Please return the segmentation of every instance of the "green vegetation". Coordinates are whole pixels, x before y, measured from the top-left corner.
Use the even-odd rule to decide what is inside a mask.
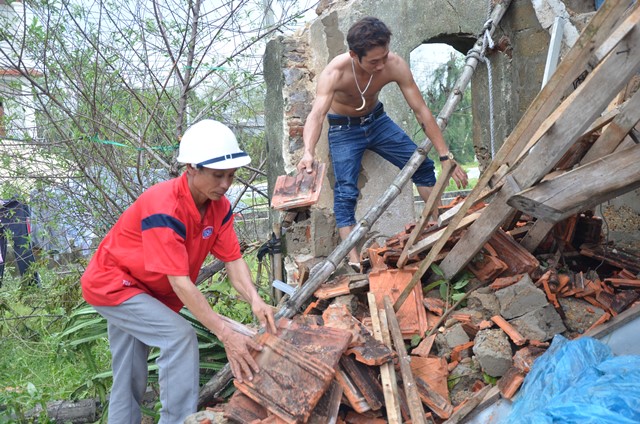
[[[449,118],[443,135],[447,144],[454,155],[457,162],[461,164],[470,165],[476,162],[472,136],[471,89],[467,87],[456,109]],[[464,68],[464,56],[452,54],[447,62],[435,69],[428,82],[427,88],[423,92],[423,96],[435,117],[439,115]],[[424,134],[416,122],[412,135],[415,142],[420,143],[424,140]],[[438,163],[438,154],[433,148],[429,153],[429,157]]]
[[[459,279],[455,281],[451,281],[445,278],[444,273],[440,267],[436,264],[431,264],[431,271],[442,279],[437,280],[423,288],[423,292],[427,293],[433,289],[438,288],[441,297],[447,305],[451,305],[457,302],[465,296],[466,292],[465,288],[467,287],[473,275],[467,272],[466,272],[461,275]]]
[[[59,333],[67,323],[72,310],[82,303],[78,287],[79,272],[69,270],[61,279],[41,266],[40,270],[42,279],[47,282],[42,289],[21,286],[20,278],[10,276],[14,270],[8,265],[0,294],[0,379],[3,383],[0,389],[0,422],[8,422],[10,416],[19,417],[38,405],[43,406],[49,401],[70,399],[74,391],[80,398],[94,395],[94,391],[75,392],[77,388],[87,384],[87,379],[95,373],[95,369],[108,369],[110,361],[106,339],[98,340],[91,350],[91,363],[84,360],[86,353],[60,344]]]
[[[110,358],[105,321],[82,300],[79,285],[80,269],[59,271],[57,275],[41,264],[39,268],[43,284],[42,288],[23,286],[12,266],[8,266],[0,293],[0,382],[0,422],[30,422],[26,414],[38,406],[45,408],[48,401],[98,398],[105,406],[111,382]],[[235,320],[249,325],[254,324],[250,306],[241,300],[228,281],[225,272],[221,272],[199,286],[215,310]],[[198,336],[200,351],[201,383],[205,382],[227,363],[225,351],[219,340],[195,320],[187,310],[180,313],[191,322]],[[149,380],[151,384],[157,382],[156,351],[149,356]],[[255,276],[257,265],[255,254],[251,253],[246,258]],[[157,419],[157,406],[145,409],[145,413]],[[42,412],[37,422],[42,423],[52,422]],[[268,287],[259,287],[259,292],[268,300]]]

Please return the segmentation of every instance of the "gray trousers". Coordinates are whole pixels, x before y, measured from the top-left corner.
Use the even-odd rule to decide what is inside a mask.
[[[160,400],[162,405],[159,423],[164,424],[182,424],[187,416],[196,412],[199,392],[199,354],[196,334],[189,322],[156,299],[146,294],[139,294],[117,306],[110,307],[95,306],[96,311],[106,318],[108,325],[108,335],[112,357],[113,383],[110,397],[108,419],[108,424],[141,424],[141,402],[147,386],[147,361],[150,347],[159,347],[160,354],[156,361],[159,369]]]

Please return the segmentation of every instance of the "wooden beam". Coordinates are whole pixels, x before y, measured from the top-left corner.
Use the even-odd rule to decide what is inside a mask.
[[[409,250],[423,230],[432,214],[433,210],[439,202],[443,192],[449,183],[449,180],[455,169],[456,163],[450,159],[442,163],[442,170],[435,185],[431,190],[429,197],[424,207],[420,218],[409,237],[397,262],[397,268],[403,268],[408,258]]]
[[[415,379],[411,370],[410,362],[410,358],[404,346],[404,340],[393,308],[393,304],[390,297],[387,295],[383,298],[385,312],[387,316],[387,320],[395,348],[397,353],[401,371],[404,389],[406,394],[412,423],[417,424],[426,424],[425,412],[416,385]]]
[[[585,164],[612,153],[623,141],[620,137],[630,132],[640,119],[640,90],[633,96],[620,106],[604,114],[593,123],[583,136],[601,128],[610,123],[605,130],[587,152],[581,160],[580,164]],[[542,219],[538,219],[520,242],[528,251],[533,252],[545,238],[556,222]]]
[[[408,255],[411,256],[422,252],[432,247],[444,234],[446,229],[442,228],[416,243],[410,251],[409,249]],[[475,220],[479,218],[481,214],[480,212],[476,212],[469,215],[465,216],[463,220],[459,223],[456,229],[464,228],[472,224]]]
[[[397,387],[397,383],[394,366],[391,362],[380,366],[380,370],[384,397],[385,401],[385,407],[389,424],[398,424],[402,423],[402,419],[400,409],[400,404]],[[390,340],[388,336],[388,331],[383,332],[382,322],[386,322],[386,313],[382,310],[378,310],[374,294],[369,292],[367,296],[372,324],[374,338],[379,341],[390,347]],[[383,316],[379,313],[382,312]]]
[[[548,233],[552,230],[556,223],[556,222],[549,221],[541,219],[538,219],[525,235],[520,242],[521,245],[530,252],[534,252],[546,237]]]
[[[570,171],[551,180],[545,181],[519,193],[508,199],[507,203],[516,208],[537,218],[557,222],[570,216],[640,187],[640,144],[629,149],[609,155],[601,159]]]
[[[583,74],[588,61],[589,53],[595,48],[600,46],[611,30],[616,27],[626,8],[627,4],[620,0],[612,0],[605,3],[591,20],[576,43],[556,70],[551,78],[529,107],[511,134],[500,148],[494,159],[480,177],[476,185],[467,198],[442,237],[430,251],[428,255],[420,264],[413,278],[398,298],[394,306],[395,311],[400,308],[422,276],[435,260],[449,237],[464,217],[466,213],[484,191],[489,187],[493,176],[498,170],[508,166],[509,158],[517,158],[529,139],[527,136],[532,136],[555,107],[560,100],[563,91],[569,87],[576,78]],[[471,259],[465,258],[465,264]]]
[[[525,147],[548,116],[558,105],[566,92],[575,87],[577,81],[585,77],[599,62],[592,57],[592,52],[602,46],[613,31],[621,22],[629,3],[625,0],[610,0],[603,4],[584,29],[576,43],[565,56],[554,73],[552,77],[533,101],[516,127],[508,137],[504,144],[514,143],[504,162],[513,165],[522,152],[527,151]]]
[[[581,164],[586,164],[597,159],[614,152],[618,145],[622,142],[625,137],[637,124],[640,120],[640,89],[634,95],[620,106],[618,114],[606,128],[598,139],[582,159]]]
[[[626,83],[629,78],[636,73],[640,62],[640,30],[629,32],[616,48],[613,54],[609,55],[587,78],[549,117],[543,125],[547,130],[529,153],[511,174],[519,186],[523,189],[529,188],[547,174],[562,156],[600,114]],[[440,265],[447,278],[451,278],[461,271],[489,239],[495,230],[513,210],[505,201],[515,193],[508,193],[506,184],[483,212],[481,216],[467,231],[463,237],[449,253]],[[614,80],[610,75],[617,75]]]

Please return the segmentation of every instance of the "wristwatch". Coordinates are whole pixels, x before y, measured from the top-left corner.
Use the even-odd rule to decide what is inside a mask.
[[[454,156],[449,150],[445,155],[439,156],[439,160],[442,162],[443,161],[450,160],[454,160]]]

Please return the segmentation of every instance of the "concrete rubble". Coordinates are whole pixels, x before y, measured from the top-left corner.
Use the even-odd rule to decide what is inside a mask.
[[[605,297],[599,293],[608,292],[614,297],[623,291],[636,294],[625,308],[639,309],[640,290],[636,288],[616,289],[604,281],[613,276],[629,277],[627,270],[607,267],[606,271],[584,273],[583,268],[593,266],[593,258],[570,253],[580,251],[569,243],[559,252],[554,244],[536,251],[537,257],[546,259],[529,273],[515,274],[508,267],[491,280],[482,282],[468,270],[462,277],[467,283],[464,288],[468,290],[465,300],[456,305],[450,289],[449,298],[443,299],[441,285],[454,286],[455,282],[441,280],[438,285],[424,281],[421,301],[427,331],[403,335],[407,356],[403,357],[390,343],[377,341],[370,306],[367,302],[369,276],[373,275],[381,286],[374,291],[384,293],[384,284],[391,286],[386,292],[397,298],[399,273],[393,266],[398,255],[389,254],[389,246],[370,246],[362,255],[364,264],[370,266],[370,255],[381,255],[387,269],[357,274],[345,266],[338,269],[333,279],[324,284],[307,303],[307,307],[291,320],[283,320],[278,324],[282,330],[277,336],[292,344],[285,350],[290,353],[278,359],[278,373],[283,375],[269,384],[285,380],[290,396],[264,398],[247,390],[237,391],[230,402],[209,406],[208,415],[193,423],[207,422],[232,423],[236,422],[269,423],[335,422],[339,423],[390,422],[385,390],[390,374],[381,371],[388,364],[392,365],[400,421],[411,420],[407,393],[402,384],[407,377],[400,370],[401,361],[410,362],[416,389],[421,400],[426,422],[443,423],[460,413],[482,389],[495,385],[492,396],[513,397],[536,358],[542,354],[555,334],[561,334],[571,338],[578,337],[605,323],[603,319],[621,313],[596,301]],[[342,355],[338,365],[333,365],[335,376],[328,380],[316,372],[301,374],[312,357],[326,357],[327,347],[340,345],[334,338],[345,335],[351,340],[335,353]],[[420,325],[404,316],[401,310],[395,313],[399,331],[409,328],[419,329]],[[310,408],[299,417],[282,411],[304,404]],[[571,256],[573,267],[561,267],[551,259],[563,256]],[[291,351],[310,353],[309,359],[301,360]],[[526,224],[531,218],[523,215],[514,229]],[[304,339],[292,334],[303,327]],[[388,240],[393,247],[402,234]],[[435,223],[425,230],[425,236],[436,227]],[[272,375],[267,361],[261,365]],[[309,387],[316,387],[317,393],[307,393]],[[415,319],[417,315],[413,310],[408,318]],[[284,378],[283,369],[293,373]],[[293,401],[302,393],[306,393],[301,400]],[[576,232],[572,239],[582,239]],[[478,276],[487,273],[477,269]],[[314,398],[312,405],[304,403]],[[488,243],[488,250],[496,250]],[[262,388],[254,386],[256,393]],[[507,230],[506,237],[513,238]]]

